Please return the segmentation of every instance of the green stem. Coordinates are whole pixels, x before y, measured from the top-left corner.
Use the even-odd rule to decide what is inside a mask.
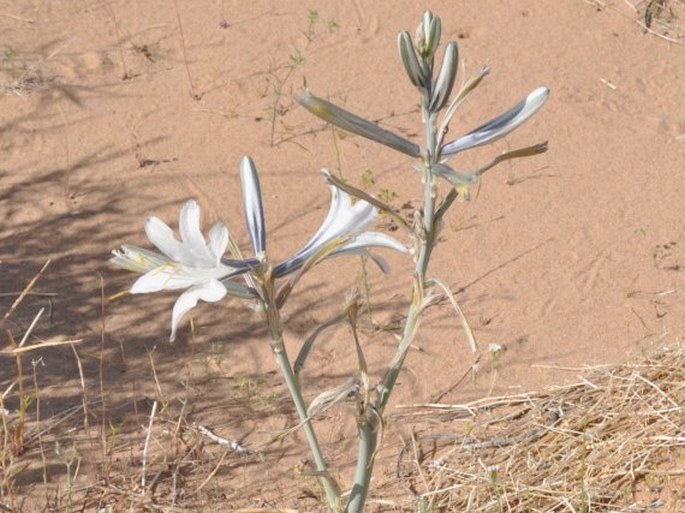
[[[306,405],[286,351],[283,339],[279,312],[275,304],[274,293],[267,294],[267,304],[263,304],[270,333],[272,349],[293,401],[313,457],[319,480],[326,494],[329,508],[333,513],[338,513],[341,509],[339,488],[330,475],[311,421],[308,415]],[[273,284],[264,289],[273,290]]]
[[[432,169],[432,165],[436,163],[436,157],[439,151],[437,145],[436,128],[435,126],[436,114],[429,112],[425,106],[423,109],[423,117],[425,125],[427,151],[424,160],[424,175],[423,179],[424,191],[424,208],[423,212],[424,218],[423,228],[424,226],[425,243],[431,242],[428,237],[433,230],[433,219],[435,207],[436,192],[433,179]],[[428,252],[423,271],[425,272],[430,253]]]
[[[308,416],[306,406],[295,377],[284,346],[281,338],[279,347],[274,346],[274,354],[284,378],[292,399],[294,403],[311,451],[317,471],[319,479],[325,491],[329,507],[334,513],[341,510],[340,499],[337,487],[329,474],[328,469],[312,424]]]
[[[437,234],[434,224],[440,219],[435,217],[435,190],[431,168],[436,161],[436,157],[438,153],[435,123],[435,114],[431,113],[424,106],[423,113],[427,142],[426,146],[427,150],[424,162],[424,212],[423,233],[417,234],[421,243],[416,260],[414,285],[412,298],[403,333],[395,358],[382,383],[381,391],[377,403],[377,411],[382,414],[393,390],[398,376],[403,366],[404,359],[417,330],[419,318],[422,309],[421,305],[426,274]]]
[[[421,293],[417,288],[419,285],[415,282],[412,302],[410,306],[406,321],[402,338],[398,346],[395,359],[386,374],[382,382],[380,392],[376,404],[377,411],[382,413],[387,405],[387,403],[394,388],[397,379],[402,368],[404,359],[407,352],[406,349],[411,343],[418,328],[420,312],[420,301]]]
[[[423,113],[427,143],[427,150],[424,161],[424,195],[423,222],[421,227],[416,228],[422,232],[416,234],[421,242],[416,260],[412,298],[404,328],[403,335],[394,358],[381,384],[381,388],[374,407],[368,404],[358,420],[358,430],[360,442],[353,487],[344,513],[362,513],[367,496],[373,471],[374,458],[378,445],[379,428],[382,421],[382,415],[391,395],[403,365],[408,349],[416,334],[422,309],[423,293],[426,273],[437,234],[435,227],[436,223],[435,206],[436,193],[431,168],[436,162],[438,151],[435,129],[435,114],[431,113],[424,106]]]
[[[378,433],[380,418],[375,414],[371,413],[358,420],[359,447],[358,450],[358,463],[355,470],[354,483],[350,494],[350,498],[345,511],[347,513],[362,513],[364,508],[370,486],[372,474],[373,462],[378,442]]]

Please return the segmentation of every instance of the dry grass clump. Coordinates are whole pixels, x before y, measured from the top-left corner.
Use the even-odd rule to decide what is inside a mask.
[[[642,26],[644,33],[648,32],[670,42],[682,44],[685,42],[685,1],[681,0],[648,0],[637,3],[630,2],[626,1],[635,11],[638,17],[636,21]]]
[[[685,511],[685,345],[665,350],[627,365],[593,370],[577,383],[536,394],[486,399],[466,405],[428,405],[419,413],[440,421],[439,426],[416,435],[404,448],[398,462],[398,477],[419,500],[423,511],[518,512],[575,512],[608,511],[634,512],[653,511],[668,512]]]
[[[623,3],[612,0],[583,0],[593,6],[599,11],[606,9],[613,10],[628,18],[641,27],[644,34],[648,33],[669,42],[679,44],[685,44],[685,0],[623,0]]]
[[[682,21],[683,11],[685,4],[682,0],[650,0],[645,3],[644,10],[642,14],[643,22],[646,29],[651,29],[654,24],[655,28],[664,35],[672,35],[675,37],[682,37],[678,20]]]
[[[411,417],[420,428],[399,454],[396,480],[389,481],[388,493],[400,502],[374,501],[375,511],[411,511],[428,512],[685,512],[685,344],[621,366],[593,369],[576,383],[539,393],[485,399],[465,405],[431,404],[393,417],[400,423]],[[181,388],[171,394],[158,383],[154,400],[134,399],[113,403],[101,373],[96,376],[101,393],[89,399],[75,340],[28,343],[42,309],[22,331],[9,318],[31,291],[48,263],[23,290],[0,320],[10,344],[2,353],[15,361],[16,371],[7,365],[0,389],[0,512],[41,511],[214,511],[223,506],[239,511],[280,511],[278,505],[296,506],[301,511],[323,510],[317,490],[280,459],[288,450],[267,444],[252,453],[235,440],[221,437],[224,432],[245,432],[238,424],[213,431],[200,423],[205,416],[192,411],[199,385],[189,367]],[[40,414],[42,401],[48,397],[40,367],[28,364],[28,355],[57,344],[71,346],[79,371],[83,400],[52,415]],[[248,383],[235,383],[223,408],[232,408],[238,418],[243,410],[265,419],[280,416],[288,409],[270,387],[261,392]],[[152,376],[158,375],[151,355]]]

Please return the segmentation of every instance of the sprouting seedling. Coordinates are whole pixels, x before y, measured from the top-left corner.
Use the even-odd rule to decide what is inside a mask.
[[[361,174],[361,178],[360,176],[362,187],[367,188],[371,187],[372,186],[376,183],[375,180],[373,173],[370,169],[366,168]]]
[[[308,8],[308,24],[306,32],[303,33],[309,42],[313,41],[316,36],[316,31],[315,26],[319,18],[318,11],[314,9]]]
[[[5,44],[6,45],[2,45],[2,52],[3,60],[7,62],[11,61],[15,56],[16,52],[12,46]]]
[[[396,192],[387,188],[383,188],[379,189],[378,194],[379,199],[389,204],[390,203],[399,196]]]

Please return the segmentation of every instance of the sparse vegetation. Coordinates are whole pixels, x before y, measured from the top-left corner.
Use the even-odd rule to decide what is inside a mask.
[[[423,222],[424,210],[416,198],[399,201],[405,190],[384,184],[389,168],[377,166],[373,155],[358,168],[347,165],[360,140],[342,129],[301,124],[291,94],[301,90],[316,54],[334,41],[355,47],[354,30],[369,41],[384,23],[362,11],[339,21],[322,7],[291,12],[236,12],[223,1],[215,24],[222,32],[205,39],[197,37],[198,20],[176,8],[162,21],[130,16],[126,4],[82,2],[90,23],[105,17],[105,45],[85,47],[83,41],[93,35],[63,32],[50,41],[43,6],[7,5],[0,22],[25,29],[41,48],[28,50],[10,33],[0,47],[0,90],[7,105],[0,146],[8,157],[1,167],[4,250],[0,267],[3,279],[0,346],[0,512],[194,512],[226,510],[236,513],[325,511],[327,498],[314,463],[299,449],[305,439],[284,387],[263,354],[236,351],[242,339],[266,336],[252,310],[227,307],[219,314],[230,327],[224,335],[204,313],[197,316],[183,338],[170,346],[163,333],[165,314],[154,302],[126,296],[110,267],[83,265],[101,259],[106,249],[131,235],[131,200],[109,204],[101,199],[118,194],[102,174],[124,181],[144,175],[131,186],[148,211],[167,208],[165,199],[143,193],[171,180],[197,193],[210,183],[225,184],[225,162],[203,166],[203,181],[193,171],[201,165],[186,154],[148,160],[157,143],[167,152],[175,145],[187,152],[193,142],[166,141],[174,123],[191,123],[194,112],[215,112],[208,134],[229,132],[256,112],[270,121],[270,136],[254,142],[282,155],[288,146],[308,147],[304,137],[333,136],[337,162],[333,179],[341,188],[354,189],[354,185],[397,212],[381,213],[379,226],[395,237],[408,225]],[[684,503],[685,356],[679,331],[655,328],[659,320],[676,316],[677,286],[648,288],[634,276],[627,276],[617,301],[630,300],[623,329],[637,323],[667,347],[654,352],[644,338],[632,344],[651,348],[625,365],[570,369],[574,383],[553,388],[462,403],[446,399],[457,389],[480,386],[481,372],[495,377],[510,370],[515,337],[501,336],[500,311],[483,313],[473,306],[493,299],[467,293],[468,315],[475,309],[476,330],[505,344],[490,344],[479,371],[477,358],[456,385],[436,383],[429,403],[394,406],[383,414],[376,472],[365,512],[439,513],[444,511],[680,513]],[[337,394],[307,397],[315,423],[331,424],[324,446],[332,478],[346,492],[352,487],[354,408],[360,404],[356,389],[340,387],[342,375],[326,376],[345,347],[333,329],[321,339],[298,379]],[[220,44],[264,15],[287,21],[288,37],[258,64],[254,77],[227,72],[219,85],[212,83],[218,60],[203,61],[198,49]],[[374,294],[391,294],[364,257],[348,266],[360,287],[358,349],[393,348],[407,317],[404,311],[388,317],[387,306],[374,302]],[[639,23],[651,34],[643,36],[674,53],[683,41],[683,0],[616,2],[594,0],[588,3],[607,10],[632,9],[625,22],[641,38]],[[682,241],[652,219],[636,221],[622,234],[647,273],[679,280],[683,264]],[[441,237],[459,239],[473,231],[497,230],[499,219],[471,208],[446,217]],[[283,316],[291,349],[302,350],[294,339],[307,336],[323,315],[297,304]],[[297,220],[305,213],[280,185],[302,178],[288,168],[269,170],[270,197]],[[159,76],[168,83],[148,95],[149,112],[112,107],[108,99],[134,97]],[[463,316],[456,302],[469,287],[453,276],[444,284],[430,281],[435,298],[453,293],[454,312]],[[223,195],[211,191],[200,199],[218,214],[233,205]],[[166,132],[144,121],[166,110],[179,110]],[[96,115],[95,105],[106,105],[107,127],[94,131],[87,118]],[[432,353],[430,341],[422,340],[410,350],[442,363],[445,355]],[[525,194],[527,184],[514,169],[500,179]],[[57,224],[59,199],[40,197],[47,190],[63,194],[68,208]],[[67,158],[55,158],[47,132],[58,134]],[[118,221],[81,226],[81,219],[96,219],[100,208]],[[362,358],[354,371],[368,378],[383,370],[376,361],[365,371]],[[69,247],[57,260],[37,271],[56,245]],[[236,353],[259,369],[236,371]],[[403,375],[406,386],[422,378],[411,365]],[[70,289],[69,278],[82,271],[83,289]],[[576,101],[571,86],[559,96],[565,106]],[[112,143],[108,133],[121,130],[130,141]],[[458,32],[459,39],[484,35],[472,27]],[[227,103],[220,89],[240,80]],[[136,63],[156,64],[150,75],[140,74]],[[558,304],[540,314],[541,323],[559,312]],[[90,182],[78,180],[95,165],[101,166]],[[181,90],[188,104],[171,100],[173,87]],[[90,141],[75,127],[81,123],[96,134]],[[10,165],[10,152],[22,153],[22,166]],[[366,95],[368,85],[362,82],[348,94]],[[155,131],[153,138],[129,134],[141,128]],[[300,235],[280,226],[281,241]],[[473,280],[495,275],[499,268],[487,268]],[[454,189],[462,200],[470,188],[460,183]],[[331,96],[343,102],[349,92],[335,89]],[[26,219],[15,216],[19,202],[28,212]],[[32,168],[45,169],[46,176],[33,176]],[[595,97],[576,108],[593,108]],[[627,85],[612,77],[623,95]],[[510,301],[511,290],[496,291]],[[450,266],[462,265],[449,253]]]

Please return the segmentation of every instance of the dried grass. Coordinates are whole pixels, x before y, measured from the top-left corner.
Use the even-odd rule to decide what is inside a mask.
[[[645,33],[649,33],[670,42],[680,44],[685,44],[685,0],[643,0],[636,3],[628,0],[624,0],[635,12],[637,16],[635,20],[642,28]]]
[[[592,370],[577,383],[540,393],[482,400],[466,405],[427,405],[410,412],[412,416],[425,416],[439,423],[440,432],[422,432],[406,445],[398,461],[398,478],[416,497],[424,511],[517,512],[664,511],[685,512],[685,346],[680,346],[621,366]]]

